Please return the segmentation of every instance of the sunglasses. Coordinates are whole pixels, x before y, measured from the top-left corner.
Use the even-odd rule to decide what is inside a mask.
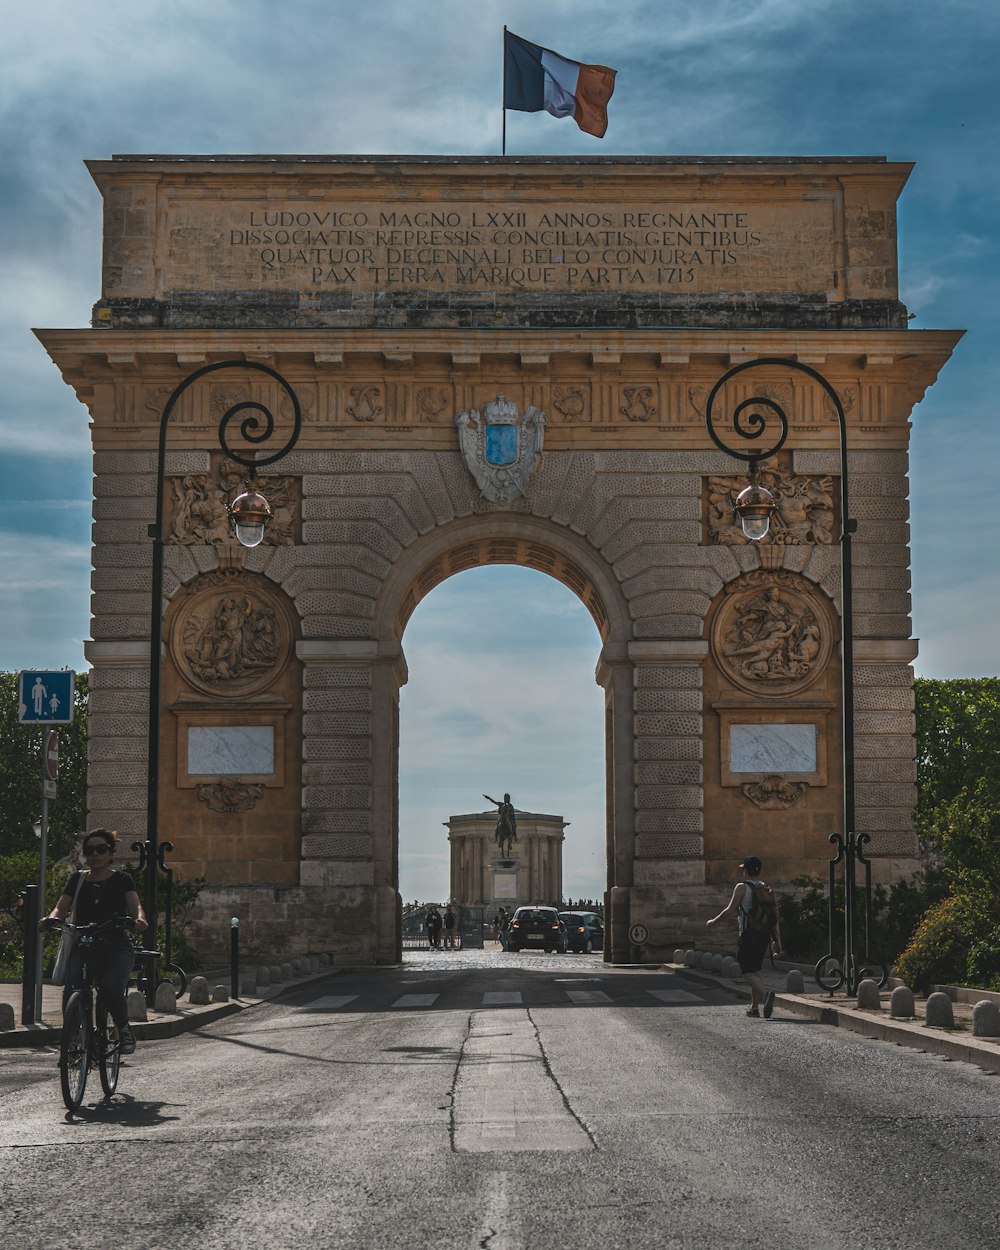
[[[108,844],[92,844],[83,848],[83,854],[86,856],[99,855],[109,852],[111,848]]]

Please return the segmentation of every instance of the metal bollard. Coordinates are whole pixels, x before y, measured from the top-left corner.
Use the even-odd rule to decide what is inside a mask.
[[[37,885],[28,885],[23,892],[24,949],[22,983],[22,1025],[31,1026],[36,1023],[35,1001],[38,976],[38,940],[39,907],[40,903]]]
[[[235,916],[230,920],[231,928],[231,994],[232,998],[238,998],[240,989],[239,978],[239,918]]]

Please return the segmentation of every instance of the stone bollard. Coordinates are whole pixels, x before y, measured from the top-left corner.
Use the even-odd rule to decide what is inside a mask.
[[[912,1018],[916,1015],[913,991],[905,985],[898,985],[892,991],[890,1001],[890,1017],[895,1018]]]
[[[175,987],[167,982],[163,982],[157,986],[154,1002],[154,1009],[158,1012],[166,1014],[176,1014],[177,1008]]]
[[[859,983],[857,989],[857,1008],[865,1010],[881,1010],[881,1001],[879,985],[874,979],[866,978]]]
[[[292,979],[294,974],[292,964],[288,963],[283,963],[281,966],[281,977],[282,981],[288,981]]]
[[[256,973],[256,981],[258,987],[271,985],[270,972],[268,967],[261,966]]]
[[[687,967],[696,967],[696,958],[695,960],[696,952],[690,949],[685,952],[683,963]]]
[[[717,974],[721,974],[724,962],[724,958],[721,953],[714,953],[711,958],[712,962],[711,970]]]
[[[792,969],[787,972],[786,977],[785,989],[787,993],[800,994],[804,993],[805,987],[803,973],[798,969]]]
[[[268,970],[271,985],[282,982],[282,969],[280,965],[271,965]]]
[[[300,957],[296,957],[291,962],[294,974],[297,977],[301,976],[308,970],[306,961]]]
[[[201,976],[194,976],[191,980],[188,991],[188,1000],[191,1005],[205,1005],[210,1002],[209,989],[207,979]]]
[[[739,979],[742,975],[742,971],[738,962],[735,958],[730,956],[726,958],[723,971],[726,976],[731,979]]]
[[[683,949],[675,948],[673,954],[673,963],[676,964],[683,965],[685,953]]]
[[[330,962],[330,956],[322,952],[318,957],[318,963],[321,967],[325,967],[329,966]]]
[[[0,1003],[0,1031],[6,1031],[13,1030],[16,1026],[16,1021],[14,1007],[10,1004],[4,1003]]]
[[[241,978],[240,993],[241,998],[256,996],[257,986],[256,973],[251,973]]]
[[[148,1020],[147,1006],[144,994],[138,988],[128,991],[127,998],[127,1005],[128,1021],[133,1022],[139,1022]]]
[[[954,1027],[954,1015],[952,1002],[949,996],[943,991],[938,991],[930,994],[926,1001],[926,1024],[931,1027],[950,1029]]]
[[[973,1035],[979,1037],[1000,1037],[1000,1009],[994,1001],[988,999],[975,1003],[973,1010]]]
[[[215,986],[212,991],[212,1001],[216,1003],[224,1002],[228,1002],[230,998],[230,994],[229,987],[220,984]]]

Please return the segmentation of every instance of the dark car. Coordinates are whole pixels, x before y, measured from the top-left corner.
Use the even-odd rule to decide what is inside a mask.
[[[557,951],[564,954],[567,948],[566,933],[556,908],[547,906],[526,906],[516,909],[508,929],[508,949],[513,952],[529,948],[542,949],[546,952]]]
[[[591,912],[563,912],[558,915],[565,929],[568,948],[573,951],[589,953],[603,949],[604,933],[601,917]]]

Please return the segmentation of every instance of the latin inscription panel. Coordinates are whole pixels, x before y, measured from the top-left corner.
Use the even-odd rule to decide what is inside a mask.
[[[188,730],[187,770],[190,775],[273,775],[275,768],[274,729],[270,726],[192,726]]]
[[[817,728],[815,724],[732,724],[730,728],[730,772],[735,773],[757,773],[770,774],[781,773],[808,774],[817,772]]]
[[[172,199],[168,216],[166,266],[159,279],[166,290],[204,290],[210,272],[212,289],[251,290],[356,291],[402,289],[445,291],[604,291],[708,293],[732,290],[830,292],[834,287],[835,196],[742,203],[667,201],[633,204],[589,202],[577,208],[525,202],[499,209],[477,201],[438,201],[425,205],[370,201],[197,201],[181,195]]]

